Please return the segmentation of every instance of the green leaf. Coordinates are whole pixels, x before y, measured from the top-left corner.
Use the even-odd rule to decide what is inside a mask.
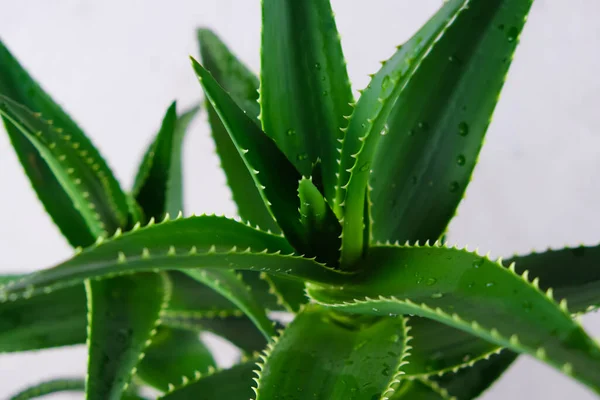
[[[30,387],[10,397],[10,400],[26,400],[41,397],[53,393],[69,391],[82,392],[85,388],[85,381],[82,379],[56,379],[37,384],[37,385]]]
[[[332,210],[319,190],[311,180],[303,177],[300,181],[298,191],[300,202],[300,212],[302,224],[305,228],[312,254],[315,254],[318,260],[331,266],[336,266],[339,260],[339,251],[341,243],[340,237],[341,233],[341,226]]]
[[[372,271],[351,278],[349,283],[335,289],[309,287],[309,295],[317,301],[341,311],[381,315],[408,313],[433,319],[465,331],[486,340],[520,353],[527,353],[563,371],[596,390],[600,390],[600,375],[595,373],[600,367],[600,348],[571,317],[564,302],[560,306],[552,300],[551,293],[544,293],[538,289],[536,282],[530,283],[526,275],[522,277],[496,262],[464,250],[436,246],[430,247],[390,246],[373,247],[365,261]]]
[[[253,171],[253,178],[264,200],[269,206],[270,211],[292,245],[298,250],[304,252],[308,249],[304,237],[304,231],[299,218],[299,212],[300,202],[297,194],[298,182],[301,177],[299,173],[273,141],[261,131],[259,127],[243,112],[202,66],[192,59],[192,63],[199,80],[211,104],[216,110],[249,170]]]
[[[282,304],[285,308],[285,310],[296,313],[300,310],[300,307],[308,302],[308,298],[305,294],[305,287],[304,283],[284,277],[265,273],[260,276],[265,279],[270,287],[270,292],[278,299],[278,303]]]
[[[338,148],[342,135],[341,128],[346,128],[347,122],[344,117],[350,114],[354,103],[341,46],[332,10],[328,0],[318,0],[307,2],[291,0],[264,0],[262,10],[263,18],[260,97],[263,127],[266,133],[275,140],[282,150],[304,176],[311,175],[312,162],[321,161],[325,198],[332,204],[335,193],[336,174],[338,170]]]
[[[158,320],[161,310],[166,307],[171,290],[170,283],[164,274],[147,273],[113,278],[108,280],[86,281],[86,290],[90,307],[88,311],[89,326],[88,341],[89,356],[88,361],[88,374],[86,382],[86,400],[119,400],[128,383],[134,370],[158,324]]]
[[[192,377],[196,374],[204,374],[216,365],[211,353],[196,333],[191,331],[165,328],[159,328],[137,369],[138,376],[145,382],[161,391],[166,392],[170,390],[169,385],[179,385],[183,379]]]
[[[0,303],[0,353],[32,350],[85,343],[86,337],[86,299],[82,284],[42,296],[38,296],[13,302]],[[22,276],[13,276],[8,278],[17,279]],[[3,276],[0,282],[8,282]]]
[[[0,114],[11,123],[32,143],[48,165],[68,195],[74,208],[80,212],[85,221],[90,233],[95,237],[105,236],[119,228],[127,222],[127,203],[123,209],[118,207],[108,178],[95,157],[91,154],[89,149],[73,139],[74,137],[15,102],[5,97],[0,94]],[[89,242],[81,242],[82,246],[89,245]],[[89,235],[84,236],[89,239]]]
[[[13,146],[39,197],[48,212],[65,236],[73,246],[84,246],[93,242],[95,230],[86,219],[88,203],[96,207],[95,212],[99,214],[109,233],[126,224],[129,213],[127,199],[106,163],[91,142],[77,125],[39,86],[10,53],[0,41],[0,93],[13,100],[8,102],[3,96],[0,102],[0,109]],[[82,201],[74,196],[73,190],[89,193],[89,199]],[[41,113],[47,120],[52,120],[52,124],[45,123],[25,109]],[[83,208],[78,211],[64,205],[72,203]],[[74,173],[65,175],[69,168],[75,168]],[[41,138],[34,135],[39,131],[43,132]],[[61,161],[63,155],[67,158]]]
[[[458,400],[471,400],[479,396],[501,376],[517,357],[516,353],[506,350],[501,353],[475,363],[472,367],[459,370],[455,373],[446,374],[442,376],[432,378],[438,385],[448,391],[448,393]]]
[[[183,386],[179,387],[159,398],[161,400],[187,400],[191,399],[200,400],[213,400],[217,399],[238,400],[247,400],[253,396],[252,386],[256,367],[255,362],[247,362],[245,363],[236,365],[229,369],[219,371],[203,376],[198,377],[192,381],[186,382]]]
[[[199,332],[208,331],[222,337],[236,346],[246,354],[251,354],[257,351],[263,350],[267,344],[267,340],[250,319],[244,315],[234,315],[230,316],[196,312],[177,312],[167,311],[161,316],[161,321],[168,326]]]
[[[178,117],[175,101],[169,108],[165,116],[161,127],[156,137],[145,154],[136,177],[133,190],[134,196],[148,218],[162,219],[167,212],[174,217],[183,210],[182,159],[182,147],[186,129],[199,110],[196,106]]]
[[[275,335],[273,324],[267,316],[266,311],[252,294],[251,290],[234,271],[228,270],[223,270],[206,268],[202,270],[191,270],[185,271],[189,276],[210,287],[232,302],[251,319],[266,337],[269,338]]]
[[[443,6],[441,13],[457,4],[464,3],[453,22],[437,40],[410,78],[394,106],[387,120],[389,132],[380,139],[376,155],[373,159],[371,180],[373,208],[373,234],[375,240],[410,241],[438,240],[454,213],[470,180],[488,127],[528,13],[533,0],[477,0],[473,1],[450,1]],[[420,31],[412,40],[422,37]]]
[[[0,301],[13,301],[26,296],[32,296],[81,283],[86,279],[104,277],[135,272],[197,268],[242,269],[267,272],[301,280],[331,283],[340,282],[349,275],[329,268],[313,260],[293,255],[292,249],[283,237],[272,235],[223,217],[209,216],[200,216],[169,221],[117,235],[111,239],[102,240],[96,245],[86,249],[71,259],[52,268],[30,274],[21,279],[10,282],[0,286]]]
[[[278,233],[279,228],[269,211],[256,185],[253,177],[215,110],[207,100],[208,117],[212,134],[220,160],[240,216],[244,220],[263,229]],[[249,70],[245,65],[240,62],[214,33],[207,29],[199,29],[198,34],[201,58],[205,67],[219,84],[225,89],[240,108],[259,126],[258,116],[260,112],[258,101],[259,80]]]
[[[389,398],[389,400],[411,400],[415,399],[422,400],[456,400],[455,398],[448,394],[447,390],[439,386],[436,382],[424,379],[420,379],[418,380],[403,380],[399,382],[398,387],[394,393]],[[387,397],[381,400],[388,400]]]
[[[266,353],[259,375],[256,400],[263,400],[279,398],[296,399],[320,398],[325,399],[368,399],[379,398],[396,379],[397,374],[407,350],[404,320],[400,318],[387,318],[364,321],[335,316],[329,311],[313,304],[301,311],[276,342]]]

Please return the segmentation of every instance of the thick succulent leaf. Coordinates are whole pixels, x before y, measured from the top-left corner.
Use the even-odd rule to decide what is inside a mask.
[[[200,339],[198,334],[192,331],[166,328],[159,328],[143,358],[137,368],[137,374],[143,381],[163,392],[169,391],[169,385],[179,385],[184,377],[190,377],[197,373],[204,374],[216,366],[215,362],[210,351]]]
[[[443,233],[454,213],[468,184],[515,50],[533,0],[463,0],[446,2],[440,13],[461,3],[465,4],[445,31],[430,48],[397,100],[387,120],[390,132],[381,138],[373,161],[371,179],[374,223],[373,232],[374,240],[413,241],[437,240]],[[412,40],[423,37],[420,31]]]
[[[373,320],[360,321],[333,315],[330,311],[319,306],[312,305],[303,309],[285,330],[274,345],[269,345],[260,367],[256,400],[266,400],[278,398],[295,399],[319,398],[326,399],[365,399],[370,400],[387,392],[391,383],[395,381],[407,350],[405,330],[405,321],[401,318],[385,318]]]
[[[431,377],[432,381],[436,382],[440,387],[445,389],[454,398],[458,400],[470,400],[478,397],[501,376],[517,357],[516,353],[506,350],[501,353],[475,363],[472,367],[462,369],[454,373],[446,374],[439,377]]]
[[[449,394],[447,390],[439,386],[436,382],[425,379],[419,379],[417,380],[402,380],[398,385],[397,389],[389,398],[389,400],[457,400]],[[381,400],[388,400],[387,397]]]
[[[270,292],[276,297],[279,304],[283,305],[285,310],[296,313],[300,310],[300,307],[308,302],[308,298],[305,294],[305,287],[304,283],[284,277],[265,273],[260,275],[266,281],[270,287]]]
[[[341,226],[336,216],[319,190],[311,180],[303,177],[299,183],[298,193],[300,200],[300,213],[302,224],[305,228],[312,254],[316,255],[317,259],[331,266],[335,266],[339,260],[339,251],[341,243],[340,237],[341,233]]]
[[[162,219],[166,213],[174,216],[183,211],[182,159],[182,147],[187,127],[199,110],[198,106],[178,116],[176,109],[176,103],[172,103],[163,120],[162,125],[156,137],[145,154],[134,183],[133,192],[138,203],[142,208],[146,217],[151,218]]]
[[[297,194],[298,182],[301,176],[294,166],[290,163],[274,142],[238,107],[232,99],[218,84],[210,74],[202,66],[192,59],[192,63],[199,80],[211,104],[215,109],[235,144],[247,167],[253,174],[253,178],[272,214],[289,241],[298,250],[304,252],[308,250],[305,242],[304,231],[299,218],[299,212],[300,202]]]
[[[278,232],[279,228],[270,213],[256,185],[253,177],[214,108],[207,102],[208,117],[216,147],[219,157],[240,216],[244,220],[263,229]],[[258,116],[260,112],[258,101],[259,80],[242,62],[238,60],[218,37],[208,29],[199,29],[198,34],[202,61],[204,66],[244,112],[259,126]]]
[[[348,124],[344,117],[351,114],[353,99],[339,37],[329,0],[317,0],[308,2],[292,0],[264,0],[262,4],[263,19],[260,97],[263,127],[266,133],[275,140],[282,150],[304,176],[310,176],[313,162],[321,161],[325,196],[331,205],[335,194],[335,184],[338,165],[338,150],[343,128]]]
[[[183,385],[172,389],[172,391],[159,398],[161,400],[187,400],[191,399],[200,400],[213,400],[217,399],[238,400],[247,400],[253,396],[252,390],[254,373],[256,366],[255,362],[247,362],[236,365],[229,369],[213,372],[203,376],[190,377],[190,379],[185,381]]]
[[[522,276],[496,262],[464,250],[442,247],[378,246],[371,249],[365,262],[370,266],[370,272],[350,278],[352,282],[336,287],[313,287],[309,289],[310,296],[317,301],[342,311],[382,315],[407,313],[430,318],[466,331],[481,338],[520,353],[527,353],[563,371],[596,390],[600,390],[600,376],[596,372],[600,366],[600,348],[571,317],[564,302],[560,306],[551,299],[551,293],[544,294],[537,286],[537,281],[530,283],[526,275]]]
[[[89,321],[88,330],[88,373],[86,381],[86,399],[119,400],[133,373],[158,324],[161,310],[166,307],[171,290],[170,282],[165,274],[147,273],[118,277],[107,280],[86,281],[86,290],[89,304],[88,317]]]
[[[103,158],[75,122],[40,87],[0,41],[0,94],[14,100],[8,104],[2,99],[0,108],[11,114],[10,119],[4,116],[4,122],[14,148],[38,196],[46,209],[72,246],[84,246],[94,239],[93,232],[85,219],[85,211],[65,206],[73,202],[76,206],[82,203],[73,198],[72,183],[66,184],[57,172],[56,168],[68,170],[72,167],[78,166],[70,176],[80,191],[87,191],[89,195],[89,204],[95,204],[97,213],[103,216],[103,222],[109,225],[122,226],[127,222],[128,206],[126,197]],[[42,115],[47,119],[52,121],[52,125],[45,124],[15,103],[20,103],[26,108]],[[41,130],[42,137],[33,139],[32,135]],[[34,128],[34,131],[24,132],[23,127]],[[14,125],[15,120],[25,119],[18,124],[22,127]],[[88,201],[84,201],[82,207],[87,207]],[[62,156],[68,157],[68,160],[61,160]]]
[[[14,302],[0,303],[0,353],[32,350],[85,343],[86,337],[86,299],[82,284],[67,289],[50,293],[46,295],[23,299]],[[0,277],[0,283],[10,281],[6,278],[17,279],[21,276]]]
[[[246,315],[233,315],[229,316],[188,312],[185,313],[168,311],[162,314],[161,320],[164,325],[175,328],[195,331],[199,333],[204,331],[208,331],[222,337],[236,346],[246,354],[251,354],[257,351],[261,351],[266,347],[267,341],[264,335],[259,331],[254,323]]]
[[[117,235],[113,238],[99,241],[96,245],[86,249],[71,259],[52,268],[30,274],[23,278],[0,285],[0,301],[13,301],[23,297],[32,296],[81,283],[84,279],[109,277],[114,275],[157,270],[176,270],[194,268],[242,269],[267,272],[301,280],[330,283],[341,282],[349,275],[333,270],[314,260],[293,255],[292,249],[283,237],[272,235],[223,217],[209,216],[200,216],[165,222]]]
[[[72,206],[80,212],[90,232],[94,237],[105,236],[124,225],[128,219],[128,205],[124,199],[125,206],[120,206],[116,199],[121,196],[114,194],[115,189],[107,175],[86,144],[76,141],[75,137],[60,128],[55,127],[51,122],[40,117],[21,105],[5,97],[0,94],[0,114],[17,128],[21,134],[31,142],[50,168],[71,200]],[[89,234],[85,237],[88,242],[77,242],[82,246],[89,245]]]
[[[85,379],[53,379],[55,380],[46,381],[30,387],[10,397],[10,400],[26,400],[41,397],[53,393],[70,391],[79,392],[83,392],[85,389]]]
[[[250,288],[245,284],[240,276],[231,270],[213,269],[208,268],[200,270],[191,270],[185,271],[189,276],[203,283],[222,295],[233,303],[252,320],[261,331],[268,338],[275,334],[273,324],[267,316],[265,308],[254,297]]]

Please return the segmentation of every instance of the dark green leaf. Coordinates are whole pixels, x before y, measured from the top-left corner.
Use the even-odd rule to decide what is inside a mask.
[[[371,179],[373,208],[373,235],[375,240],[410,241],[438,240],[454,213],[470,180],[484,137],[514,54],[518,39],[533,0],[483,0],[467,1],[448,1],[439,12],[443,13],[458,4],[464,3],[456,18],[430,48],[410,78],[394,106],[387,120],[390,132],[381,138],[373,162]],[[420,31],[412,40],[423,37]]]
[[[263,197],[275,219],[290,242],[296,249],[303,252],[307,250],[304,235],[304,229],[300,223],[299,212],[300,203],[297,193],[298,183],[301,177],[299,173],[273,141],[261,131],[259,127],[243,112],[202,66],[192,59],[192,63],[199,80],[209,100],[221,119],[249,170],[253,171],[253,178]]]
[[[331,205],[335,194],[336,174],[338,170],[338,150],[342,136],[340,129],[348,125],[344,117],[351,113],[353,100],[339,37],[329,0],[300,1],[292,0],[264,0],[262,9],[263,17],[260,97],[263,126],[266,133],[274,139],[282,150],[304,176],[310,176],[313,162],[321,161],[325,196]]]
[[[41,397],[53,393],[69,391],[81,392],[85,390],[85,380],[81,379],[56,379],[54,380],[47,381],[28,388],[10,397],[10,400],[26,400]]]
[[[268,400],[277,398],[294,399],[339,399],[370,400],[386,393],[390,385],[394,380],[406,354],[405,327],[403,318],[386,318],[373,321],[357,321],[336,316],[326,309],[315,305],[304,308],[286,329],[276,343],[267,353],[259,375],[256,400]]]
[[[240,216],[244,220],[258,226],[264,230],[268,229],[275,233],[279,232],[279,228],[270,213],[256,185],[253,177],[219,117],[213,107],[207,102],[208,117],[213,137],[219,157]],[[240,108],[259,126],[258,116],[260,112],[258,101],[258,93],[259,83],[257,78],[237,59],[217,36],[209,30],[203,29],[198,31],[198,36],[203,64],[221,86],[225,89]]]
[[[200,216],[165,222],[115,236],[85,250],[71,259],[55,267],[31,274],[23,278],[0,286],[0,302],[8,300],[13,301],[23,297],[36,295],[64,287],[76,285],[87,279],[104,277],[127,273],[160,270],[176,270],[194,268],[242,269],[267,272],[301,280],[332,283],[342,281],[347,275],[331,269],[313,260],[292,255],[292,249],[283,237],[272,235],[223,217],[209,216]]]
[[[398,387],[388,400],[456,400],[448,394],[447,390],[439,386],[436,382],[423,379],[417,380],[402,380],[398,385]],[[387,400],[386,398],[381,400]]]
[[[560,306],[553,301],[550,294],[545,294],[537,288],[537,283],[533,283],[488,258],[454,248],[432,247],[389,246],[372,248],[366,261],[371,271],[350,279],[351,283],[346,284],[335,290],[315,287],[309,288],[309,294],[317,301],[343,311],[381,315],[409,313],[433,319],[466,331],[481,338],[520,353],[527,353],[559,369],[595,389],[600,389],[600,376],[596,372],[600,366],[600,348],[570,316],[563,302]]]
[[[133,192],[137,201],[142,208],[146,217],[151,218],[162,219],[166,213],[174,216],[183,211],[182,160],[182,146],[187,127],[198,111],[198,106],[178,116],[175,102],[169,108],[165,116],[161,127],[156,137],[145,154],[139,169],[134,185]]]
[[[234,366],[227,370],[218,371],[187,383],[160,398],[160,400],[214,400],[218,399],[235,400],[247,400],[253,396],[252,388],[254,383],[253,379],[255,375],[254,371],[257,368],[255,362],[248,362]]]
[[[169,385],[180,385],[183,379],[192,378],[197,374],[204,374],[216,365],[211,353],[201,340],[198,333],[192,331],[166,328],[159,328],[137,369],[137,374],[143,381],[164,392],[169,391]]]
[[[86,400],[120,400],[127,384],[157,325],[160,312],[168,303],[171,287],[165,274],[146,273],[103,280],[86,281],[86,290],[91,309],[87,311],[90,324],[88,338],[89,343],[88,374],[86,385]]]
[[[281,276],[270,274],[265,274],[261,277],[266,280],[270,287],[270,292],[278,299],[278,303],[282,303],[287,311],[294,312],[298,312],[301,306],[302,305],[307,303],[308,299],[305,293],[305,287],[304,283]]]

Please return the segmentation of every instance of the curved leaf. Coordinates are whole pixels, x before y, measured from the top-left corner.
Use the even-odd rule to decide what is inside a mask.
[[[373,240],[409,242],[439,239],[453,215],[470,180],[474,167],[515,50],[533,0],[472,0],[447,2],[440,11],[441,13],[458,3],[466,4],[428,52],[410,78],[387,118],[389,132],[380,139],[373,162],[371,179],[373,208]],[[412,40],[422,37],[420,32]]]
[[[324,308],[312,305],[303,309],[285,330],[282,335],[266,353],[259,375],[256,400],[265,400],[277,398],[296,399],[318,398],[329,399],[372,399],[383,394],[395,379],[406,352],[405,324],[403,318],[386,318],[377,320],[359,321],[337,317]]]
[[[255,352],[263,350],[267,345],[267,341],[264,335],[259,331],[254,323],[246,315],[223,315],[205,314],[197,312],[176,312],[168,311],[162,314],[161,320],[166,326],[199,332],[208,331],[222,337],[236,346],[246,354],[251,354]]]
[[[96,206],[96,212],[101,214],[110,234],[116,227],[124,226],[127,221],[128,208],[127,199],[106,163],[91,142],[77,125],[31,77],[0,41],[0,94],[13,100],[6,103],[6,97],[2,97],[0,108],[10,115],[3,118],[13,146],[37,194],[47,211],[70,243],[74,246],[85,246],[93,242],[95,231],[86,220],[86,202],[81,203],[79,199],[74,199],[73,189],[65,185],[64,179],[57,176],[57,168],[67,170],[72,167],[76,169],[70,177],[81,190],[89,193],[89,203]],[[24,108],[40,113],[53,123],[47,125]],[[83,207],[79,210],[64,205],[74,203]],[[43,132],[39,138],[33,135],[39,131]],[[44,148],[44,143],[48,146],[56,146],[52,149]],[[69,157],[69,160],[60,160],[61,156]],[[19,126],[13,124],[22,119]],[[26,129],[33,128],[33,132]],[[77,184],[79,178],[82,182]]]
[[[253,174],[253,179],[270,211],[292,245],[298,250],[304,252],[307,248],[305,241],[303,228],[300,222],[298,209],[300,205],[297,189],[301,175],[278,148],[276,144],[238,107],[232,99],[218,84],[210,74],[202,66],[192,59],[192,65],[208,99],[217,112],[245,163],[247,167]]]
[[[148,218],[162,219],[166,213],[174,216],[183,211],[182,157],[182,147],[185,133],[189,124],[200,109],[196,106],[178,117],[175,101],[169,108],[163,120],[162,125],[156,137],[145,154],[136,177],[133,189],[134,196]]]
[[[268,209],[256,185],[253,177],[219,117],[213,107],[207,102],[208,117],[212,134],[220,160],[240,216],[244,220],[265,230],[270,230],[277,233],[279,229]],[[207,29],[200,29],[197,34],[200,45],[200,52],[203,64],[216,80],[229,94],[239,107],[259,126],[258,116],[260,112],[258,101],[259,80],[248,69],[245,65],[240,62],[214,33]]]
[[[89,351],[88,372],[86,379],[86,400],[120,400],[135,368],[158,324],[161,310],[166,307],[171,290],[170,283],[164,274],[147,273],[98,281],[86,281],[86,290],[89,304],[88,317],[89,321],[88,334],[88,347]]]
[[[262,5],[263,18],[260,97],[263,127],[266,133],[274,139],[288,158],[304,176],[310,176],[313,162],[321,161],[325,198],[332,204],[335,193],[335,183],[338,164],[338,148],[342,135],[340,130],[348,124],[344,117],[350,114],[354,102],[338,33],[329,0],[298,1],[294,0],[263,0]]]
[[[159,328],[150,345],[146,351],[145,356],[138,365],[137,374],[143,381],[164,392],[170,391],[168,386],[181,383],[183,377],[190,377],[197,373],[204,374],[216,365],[211,353],[196,333],[191,331],[165,328]]]
[[[559,369],[595,389],[600,390],[600,376],[594,372],[600,368],[600,348],[570,316],[563,302],[560,307],[553,301],[550,293],[545,294],[537,288],[537,282],[530,283],[526,276],[522,277],[488,258],[453,248],[437,247],[383,246],[372,248],[366,261],[372,271],[351,278],[351,282],[333,290],[314,286],[309,289],[309,295],[319,302],[343,311],[382,315],[408,313],[437,320],[517,352],[529,354]]]
[[[292,255],[282,255],[281,251],[292,253],[292,249],[283,237],[272,235],[223,217],[209,216],[199,216],[162,223],[115,236],[83,251],[71,259],[52,268],[30,274],[23,278],[0,286],[0,301],[13,301],[22,297],[37,295],[60,288],[76,285],[86,279],[107,277],[127,273],[160,270],[176,270],[190,268],[208,268],[243,269],[267,272],[301,280],[324,282],[341,282],[347,275],[331,269],[313,260]]]
[[[439,386],[436,382],[423,379],[419,379],[417,380],[402,380],[394,393],[389,398],[389,400],[411,400],[415,399],[422,400],[456,400],[456,398],[450,395],[447,390]],[[388,400],[387,397],[381,400]]]
[[[261,274],[261,278],[265,280],[270,287],[270,291],[277,299],[279,304],[282,304],[285,308],[285,310],[296,313],[300,310],[300,307],[308,302],[308,298],[305,294],[305,287],[304,283],[281,276],[270,274]]]
[[[248,362],[234,366],[230,369],[213,372],[205,376],[197,376],[193,380],[185,382],[183,386],[174,389],[158,399],[162,400],[186,400],[190,399],[201,400],[225,399],[230,400],[247,400],[253,396],[252,386],[254,382],[253,379],[256,367],[255,362]]]
[[[56,379],[37,384],[37,385],[30,387],[10,397],[10,400],[26,400],[41,397],[49,394],[68,391],[83,392],[85,388],[85,381],[82,379]]]

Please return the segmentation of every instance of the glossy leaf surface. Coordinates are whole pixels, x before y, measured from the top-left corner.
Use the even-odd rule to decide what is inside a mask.
[[[600,365],[600,350],[597,345],[570,316],[564,305],[560,306],[538,289],[536,283],[532,283],[508,269],[486,258],[463,250],[440,247],[389,247],[372,247],[366,262],[372,267],[373,273],[356,276],[355,283],[343,284],[343,290],[310,289],[309,294],[317,301],[342,311],[381,315],[409,313],[434,319],[520,353],[527,353],[559,369],[595,389],[600,388],[600,377],[594,372]],[[513,294],[507,298],[506,293]]]
[[[293,0],[264,0],[262,4],[263,25],[262,30],[261,83],[260,89],[261,118],[265,132],[276,141],[279,147],[304,176],[310,176],[313,162],[321,161],[325,196],[331,203],[334,197],[339,145],[338,141],[342,136],[340,129],[348,125],[344,117],[351,113],[353,100],[339,37],[329,0],[316,0],[308,2],[300,2]]]
[[[373,188],[371,195],[373,203],[373,235],[375,240],[410,241],[438,240],[454,213],[468,184],[515,50],[533,0],[461,0],[446,2],[440,12],[462,5],[455,17],[430,47],[412,74],[387,119],[388,133],[381,137],[373,162],[370,183]],[[422,31],[414,35],[413,41],[423,37]]]
[[[161,310],[166,307],[171,290],[170,283],[164,274],[146,273],[98,281],[86,281],[86,290],[91,309],[88,310],[89,326],[88,340],[89,356],[88,374],[86,382],[86,399],[119,400],[129,381],[137,364],[157,326]]]
[[[277,398],[298,399],[316,398],[321,399],[372,399],[382,395],[394,379],[397,371],[402,364],[406,349],[404,320],[400,318],[386,318],[375,321],[361,322],[334,316],[328,310],[312,305],[300,312],[271,349],[266,352],[259,376],[256,400],[268,400]]]

